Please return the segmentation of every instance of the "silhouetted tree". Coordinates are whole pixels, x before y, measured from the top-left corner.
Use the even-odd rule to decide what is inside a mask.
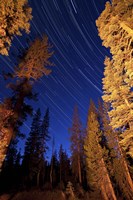
[[[28,169],[25,169],[25,173],[27,172],[26,176],[27,175],[28,176],[31,183],[32,183],[34,179],[35,183],[35,185],[39,185],[39,181],[40,171],[41,165],[43,161],[42,155],[39,154],[41,153],[40,150],[41,140],[40,136],[41,130],[41,114],[40,109],[38,109],[33,118],[32,124],[31,126],[31,130],[28,138],[27,139],[25,147],[25,151],[24,155],[23,164],[24,168],[26,168]]]
[[[41,120],[40,139],[40,156],[42,159],[42,166],[40,166],[40,180],[43,186],[45,175],[45,171],[46,167],[45,165],[47,164],[46,159],[46,153],[48,149],[48,144],[46,143],[50,140],[49,129],[48,131],[49,127],[49,108],[48,108],[45,113],[43,120]]]
[[[17,167],[17,158],[18,154],[17,147],[18,139],[16,138],[17,139],[12,139],[12,140],[9,146],[5,160],[3,166],[0,178],[0,182],[2,183],[1,189],[6,192],[11,190],[15,188],[16,187],[17,187],[16,183],[18,179],[18,171],[16,171]]]
[[[54,151],[51,158],[51,174],[52,178],[51,179],[52,183],[51,181],[52,186],[54,186],[58,184],[59,182],[59,163],[57,155],[57,151],[55,149]]]
[[[63,145],[60,145],[59,154],[59,169],[60,173],[59,171],[60,177],[60,183],[62,182],[66,184],[66,183],[69,179],[70,175],[70,161],[66,152],[66,150],[65,152],[62,146]]]
[[[50,140],[49,129],[48,131],[49,127],[49,108],[47,109],[42,122],[41,129],[42,144],[42,155],[44,158],[44,152],[45,154],[48,149],[48,144],[46,143]]]

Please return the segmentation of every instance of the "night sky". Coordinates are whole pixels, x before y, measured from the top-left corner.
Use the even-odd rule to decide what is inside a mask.
[[[79,108],[79,111],[82,122],[85,126],[90,98],[92,98],[96,104],[98,99],[102,94],[102,81],[104,66],[103,64],[105,56],[109,56],[109,52],[106,48],[102,47],[102,42],[99,37],[95,22],[95,21],[103,10],[106,0],[28,0],[33,10],[32,12],[33,18],[31,22],[31,31],[29,35],[24,33],[22,37],[14,37],[9,57],[4,56],[0,56],[0,74],[3,71],[13,71],[14,67],[16,64],[16,59],[20,49],[25,49],[28,45],[27,41],[31,41],[38,36],[42,37],[45,33],[48,37],[50,42],[53,46],[54,53],[52,60],[55,65],[52,72],[48,77],[44,77],[35,84],[34,91],[39,93],[38,100],[37,102],[33,102],[34,111],[40,107],[43,116],[47,107],[50,109],[50,130],[49,128],[50,135],[55,137],[56,149],[62,143],[65,149],[69,149],[69,137],[68,128],[70,128],[72,123],[72,118],[74,105],[77,104]],[[0,84],[0,102],[5,97],[9,95],[9,91],[5,88],[5,83],[1,75]],[[24,125],[23,130],[26,134],[29,132],[30,121],[28,120]],[[23,147],[24,141],[20,144],[21,148]]]

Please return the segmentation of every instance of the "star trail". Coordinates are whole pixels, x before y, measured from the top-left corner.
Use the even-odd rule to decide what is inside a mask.
[[[49,37],[49,42],[53,45],[54,54],[51,61],[56,65],[52,67],[52,72],[48,77],[44,77],[35,84],[34,91],[38,93],[38,101],[32,103],[35,112],[40,106],[43,115],[48,106],[50,110],[50,135],[55,138],[55,141],[57,148],[62,144],[66,150],[69,146],[69,137],[68,128],[71,127],[73,110],[75,104],[78,104],[81,119],[84,125],[86,124],[86,119],[90,98],[92,98],[96,104],[98,99],[102,94],[102,80],[104,67],[103,63],[105,58],[109,54],[108,50],[102,47],[102,42],[99,37],[95,22],[95,21],[103,10],[106,0],[30,0],[28,1],[33,10],[32,12],[33,18],[31,22],[30,34],[28,35],[24,33],[22,37],[14,37],[13,43],[11,48],[9,57],[4,56],[0,56],[1,74],[3,70],[8,71],[13,71],[17,62],[16,58],[19,53],[20,49],[24,49],[28,47],[30,41],[33,41],[37,36],[41,37],[45,34]],[[2,91],[0,95],[0,101],[2,101],[4,97],[10,95],[9,91],[4,89],[5,87],[5,82],[1,77],[0,84],[0,91]],[[28,133],[30,124],[28,121],[24,123],[23,131]],[[24,141],[20,143],[23,145]]]

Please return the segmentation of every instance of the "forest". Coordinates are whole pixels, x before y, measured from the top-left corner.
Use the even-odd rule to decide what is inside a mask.
[[[6,200],[10,199],[15,200],[57,200],[133,200],[133,22],[133,0],[112,0],[112,2],[106,2],[105,8],[96,21],[97,30],[103,46],[109,49],[110,53],[110,57],[105,57],[104,66],[104,77],[102,80],[103,90],[103,94],[101,98],[97,100],[97,105],[90,97],[88,112],[86,122],[82,122],[77,101],[74,107],[71,127],[68,128],[71,156],[61,143],[59,150],[55,149],[55,140],[50,134],[49,130],[50,126],[51,112],[49,108],[45,110],[38,108],[34,113],[31,101],[37,103],[38,94],[34,92],[34,88],[38,80],[45,76],[50,76],[55,65],[52,61],[52,58],[55,53],[47,35],[44,34],[43,38],[35,38],[27,49],[23,50],[17,59],[18,63],[13,72],[8,73],[3,72],[2,76],[5,80],[6,87],[10,92],[10,96],[5,98],[0,104],[0,200]],[[30,22],[32,19],[32,9],[26,0],[2,0],[0,3],[0,55],[8,57],[12,41],[15,35],[21,36],[24,30],[28,34],[30,31]],[[28,118],[32,121],[28,136],[25,143],[23,156],[18,146],[18,142],[24,138],[25,136],[21,129]],[[49,148],[52,154],[49,160],[47,157]],[[52,146],[49,146],[49,140],[52,140]]]

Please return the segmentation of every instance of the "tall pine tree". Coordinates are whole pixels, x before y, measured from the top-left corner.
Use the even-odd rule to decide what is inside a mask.
[[[123,153],[120,144],[119,146],[119,142],[118,131],[113,131],[110,125],[109,126],[110,121],[109,120],[108,111],[110,108],[111,107],[107,104],[105,102],[100,112],[101,118],[101,119],[103,122],[103,132],[105,139],[106,137],[106,141],[105,145],[107,150],[108,150],[108,154],[106,158],[106,162],[111,176],[112,176],[112,179],[115,183],[116,189],[119,188],[120,194],[118,195],[121,195],[127,199],[132,199],[133,193],[132,181],[131,178],[126,160]]]
[[[112,186],[109,175],[104,162],[102,148],[100,145],[100,126],[98,121],[98,117],[97,115],[95,106],[93,102],[91,100],[88,115],[87,130],[87,134],[85,139],[85,143],[84,147],[86,155],[86,160],[87,178],[88,184],[93,191],[98,195],[96,198],[109,199],[111,198],[112,199],[116,200],[116,198],[113,187]],[[102,196],[100,198],[100,192]]]
[[[108,48],[109,48],[112,55],[112,59],[108,58],[105,59],[105,69],[103,83],[103,87],[104,93],[103,97],[104,101],[110,103],[112,108],[109,112],[109,116],[111,120],[110,123],[113,128],[123,128],[122,138],[121,142],[120,142],[128,156],[133,157],[133,114],[133,54],[133,22],[132,24],[133,16],[132,14],[133,10],[133,0],[113,0],[112,3],[108,2],[106,4],[105,9],[100,16],[96,22],[100,36],[103,41],[103,45]]]
[[[13,91],[13,95],[9,98],[5,99],[4,103],[1,104],[0,109],[1,110],[4,108],[8,114],[8,119],[6,116],[1,118],[4,120],[2,122],[0,118],[0,125],[2,124],[2,126],[0,126],[0,132],[1,143],[3,143],[2,147],[0,149],[0,169],[1,169],[3,161],[5,157],[7,150],[8,145],[9,145],[12,138],[16,133],[17,127],[18,129],[19,122],[23,122],[26,113],[29,107],[26,107],[26,106],[25,102],[26,98],[33,98],[32,93],[33,85],[37,79],[41,78],[43,75],[47,75],[52,71],[48,69],[45,67],[49,65],[53,65],[49,60],[53,53],[50,49],[51,49],[51,46],[49,45],[47,36],[44,36],[42,40],[41,39],[37,39],[30,45],[29,49],[25,51],[18,65],[18,66],[13,74],[8,74],[11,76],[9,77],[15,78],[15,82],[13,78],[11,83],[9,84],[9,88]],[[17,76],[17,80],[16,82],[16,78]]]
[[[33,183],[38,186],[39,184],[40,170],[41,166],[43,159],[42,161],[42,156],[40,154],[40,148],[41,140],[40,142],[41,124],[41,114],[40,109],[38,109],[33,118],[32,124],[31,126],[31,130],[28,138],[27,139],[25,147],[25,150],[23,162],[23,166],[24,172],[28,172],[26,174],[31,182],[35,182]]]

